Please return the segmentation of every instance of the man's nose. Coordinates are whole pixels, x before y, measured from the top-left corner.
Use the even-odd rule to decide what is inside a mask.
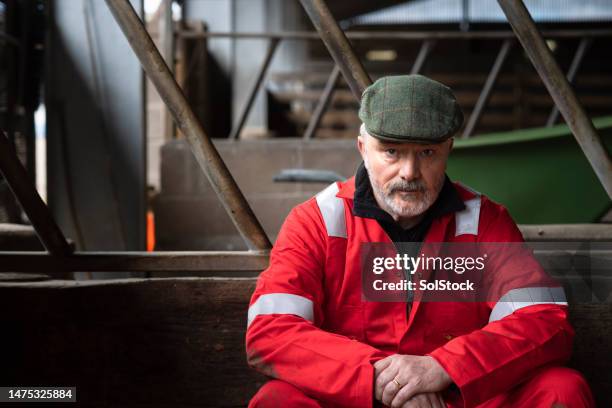
[[[409,181],[417,179],[421,177],[420,171],[420,167],[418,158],[414,154],[410,154],[402,159],[399,175],[403,180]]]

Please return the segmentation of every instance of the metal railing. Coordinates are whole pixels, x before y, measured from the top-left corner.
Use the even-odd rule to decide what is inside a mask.
[[[206,175],[226,211],[251,250],[267,250],[271,249],[271,244],[263,229],[209,137],[204,131],[193,112],[175,79],[148,33],[142,22],[129,2],[125,0],[107,0],[108,5],[115,19],[128,40],[135,54],[138,58],[144,70],[151,80],[173,117],[177,126],[184,134],[198,163]]]
[[[420,73],[437,40],[471,40],[484,39],[501,41],[500,49],[495,59],[461,136],[463,138],[471,137],[479,123],[504,64],[513,48],[516,38],[515,34],[511,30],[467,31],[347,31],[344,36],[351,41],[370,40],[388,40],[421,41],[421,45],[410,72],[412,74]],[[237,122],[230,134],[230,140],[237,140],[249,115],[257,93],[263,88],[265,77],[275,52],[282,41],[290,40],[313,41],[322,40],[318,32],[300,31],[293,31],[270,33],[240,32],[195,32],[179,29],[174,32],[179,40],[192,39],[228,38],[235,39],[260,39],[270,42],[269,50],[247,95],[247,101],[240,111]],[[567,75],[570,82],[574,79],[586,52],[593,39],[612,37],[612,29],[566,29],[564,30],[550,30],[542,31],[542,37],[549,39],[571,39],[580,38],[581,41]],[[323,91],[314,109],[303,136],[303,140],[310,140],[314,138],[322,117],[326,112],[338,82],[334,68],[328,78]],[[552,109],[546,126],[551,126],[558,118],[558,110],[556,104]],[[348,83],[352,91],[360,85]],[[323,10],[320,3],[312,6],[318,8],[317,12]],[[323,15],[330,19],[330,14],[323,11]],[[349,73],[350,78],[361,73]],[[335,36],[340,35],[336,31]]]

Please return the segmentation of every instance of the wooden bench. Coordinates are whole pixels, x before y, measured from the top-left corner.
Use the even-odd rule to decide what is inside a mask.
[[[171,278],[167,279],[133,279],[106,281],[50,281],[0,284],[0,320],[3,330],[1,338],[3,354],[0,384],[6,385],[77,386],[77,400],[82,406],[143,407],[182,407],[203,406],[230,407],[245,406],[250,398],[266,379],[248,368],[245,361],[244,338],[248,301],[255,285],[255,278]],[[598,399],[599,406],[612,406],[612,399],[609,392],[612,387],[611,361],[612,351],[612,303],[582,303],[571,306],[572,321],[577,332],[574,355],[571,364],[587,377]]]

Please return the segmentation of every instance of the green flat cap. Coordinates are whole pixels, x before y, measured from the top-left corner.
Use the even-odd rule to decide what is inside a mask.
[[[363,92],[359,116],[369,134],[383,140],[403,142],[430,143],[439,143],[451,137],[459,130],[463,123],[463,115],[454,95],[450,88],[438,82],[420,75],[401,75],[380,78]]]

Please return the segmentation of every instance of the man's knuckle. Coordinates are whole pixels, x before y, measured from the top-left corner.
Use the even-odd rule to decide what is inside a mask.
[[[402,399],[394,398],[390,405],[391,408],[395,408],[402,407],[406,401]]]
[[[400,406],[403,408],[412,408],[416,406],[415,403],[414,399],[409,399],[404,401],[403,400],[403,404]]]

